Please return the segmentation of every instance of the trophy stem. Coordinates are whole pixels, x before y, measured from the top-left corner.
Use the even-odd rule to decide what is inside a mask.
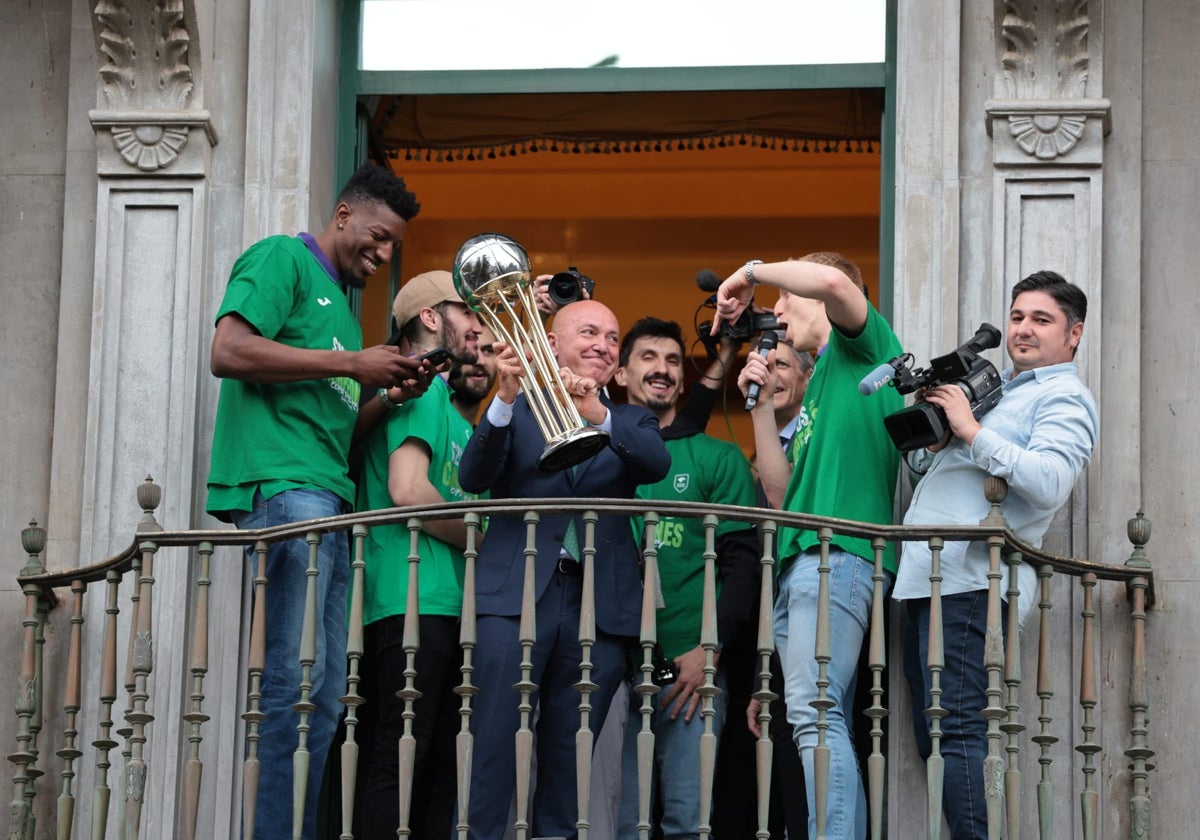
[[[564,384],[536,304],[528,255],[517,242],[501,234],[488,233],[476,236],[464,243],[456,256],[452,273],[457,291],[468,306],[475,310],[498,338],[513,348],[525,372],[521,387],[540,431],[547,444],[538,462],[539,470],[550,471],[565,469],[589,458],[608,445],[609,434],[586,424]]]

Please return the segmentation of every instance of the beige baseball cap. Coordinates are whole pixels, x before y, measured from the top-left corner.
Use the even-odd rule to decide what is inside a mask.
[[[416,275],[403,284],[393,303],[392,310],[397,326],[402,328],[425,308],[431,308],[443,302],[463,303],[455,288],[451,273],[443,270],[433,270]]]

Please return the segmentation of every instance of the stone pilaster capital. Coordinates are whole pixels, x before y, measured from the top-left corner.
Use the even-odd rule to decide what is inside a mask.
[[[1111,103],[1106,99],[1061,99],[989,100],[985,105],[987,132],[993,139],[993,163],[997,165],[1061,165],[1098,166],[1102,164],[1103,137],[1111,132]]]
[[[206,174],[210,150],[218,141],[208,110],[91,110],[89,117],[96,134],[98,159],[97,172],[102,176],[120,176],[153,174],[201,177]]]

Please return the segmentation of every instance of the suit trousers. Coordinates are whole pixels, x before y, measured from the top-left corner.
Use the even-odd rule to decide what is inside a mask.
[[[532,697],[531,721],[537,711],[535,740],[537,777],[531,812],[532,836],[577,838],[576,737],[581,725],[579,682],[582,649],[578,639],[582,577],[557,571],[537,603],[536,640],[533,647],[531,680],[539,687]],[[520,726],[519,694],[513,688],[521,679],[520,618],[511,616],[479,615],[478,640],[473,659],[478,692],[471,721],[474,743],[469,812],[471,840],[500,840],[504,835],[516,778],[515,736]],[[606,716],[613,696],[625,673],[627,638],[599,632],[591,651],[591,679],[597,687],[590,696],[589,729],[597,734]]]

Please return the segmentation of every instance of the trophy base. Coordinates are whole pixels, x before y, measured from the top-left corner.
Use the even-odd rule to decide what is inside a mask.
[[[537,463],[538,469],[543,472],[556,472],[572,467],[591,457],[607,446],[609,441],[609,433],[592,427],[578,429],[573,429],[559,435],[549,441]]]

